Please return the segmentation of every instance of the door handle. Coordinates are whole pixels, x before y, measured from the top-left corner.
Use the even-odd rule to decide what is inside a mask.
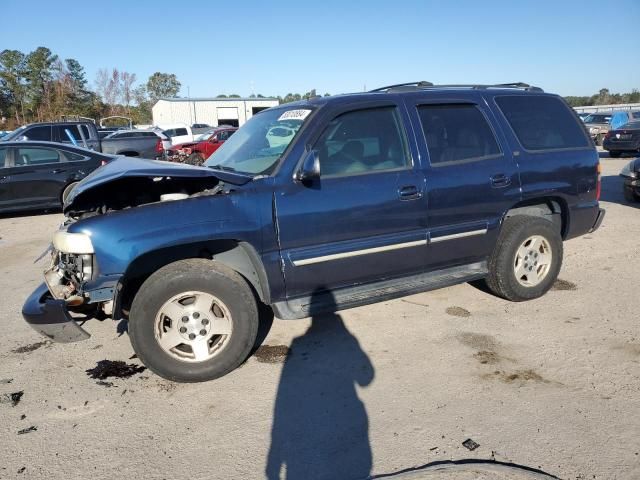
[[[422,194],[416,186],[411,185],[409,186],[404,186],[398,189],[398,194],[401,200],[411,200],[421,198]]]
[[[64,171],[64,169],[54,169],[50,172],[53,174],[57,174],[60,173]]]
[[[511,184],[511,180],[510,177],[509,177],[504,174],[496,174],[490,177],[492,187],[497,188],[505,187]]]

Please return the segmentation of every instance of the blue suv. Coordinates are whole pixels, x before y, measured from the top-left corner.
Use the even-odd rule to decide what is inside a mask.
[[[517,302],[541,297],[554,283],[562,264],[563,241],[598,229],[605,212],[599,208],[600,175],[598,154],[578,118],[561,98],[525,84],[481,85],[438,85],[420,82],[386,87],[371,92],[319,98],[283,105],[257,113],[200,167],[130,158],[113,161],[92,173],[76,186],[63,205],[67,220],[53,238],[51,267],[45,272],[45,282],[26,300],[22,316],[37,330],[55,341],[70,342],[90,337],[76,322],[75,313],[128,320],[129,335],[135,352],[144,364],[163,378],[185,382],[206,381],[226,374],[243,362],[256,342],[260,303],[269,305],[278,318],[291,319],[358,306],[481,278],[495,295]]]

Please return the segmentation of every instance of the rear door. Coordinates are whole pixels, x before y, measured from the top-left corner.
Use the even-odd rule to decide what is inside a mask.
[[[426,96],[413,98],[409,106],[422,155],[430,160],[425,169],[429,210],[428,208],[429,242],[426,263],[429,270],[477,262],[489,255],[496,241],[501,220],[505,211],[520,199],[520,184],[517,166],[505,145],[501,131],[493,127],[496,121],[480,95],[463,98],[434,99]]]
[[[395,103],[370,108],[354,107],[334,111],[321,125],[319,137],[309,147],[319,152],[321,179],[308,186],[290,179],[275,195],[281,251],[288,298],[303,296],[317,290],[335,289],[414,273],[422,270],[426,245],[426,206],[424,194],[424,177],[420,170],[414,143],[405,126],[407,118],[405,110]]]

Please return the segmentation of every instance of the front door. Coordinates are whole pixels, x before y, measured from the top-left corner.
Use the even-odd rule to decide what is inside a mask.
[[[405,112],[395,104],[382,107],[336,112],[312,147],[319,154],[321,175],[320,179],[306,185],[291,179],[289,184],[276,192],[275,199],[281,252],[288,298],[303,296],[318,290],[334,289],[418,272],[423,269],[426,244],[426,201],[423,175],[416,163],[418,158],[413,139],[409,137],[404,126],[407,120]]]

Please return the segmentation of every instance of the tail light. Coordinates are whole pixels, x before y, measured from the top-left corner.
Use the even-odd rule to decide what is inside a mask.
[[[102,160],[101,162],[101,166],[103,166],[107,164],[108,162],[106,160]]]
[[[596,196],[596,201],[600,201],[601,191],[601,165],[598,161],[597,168],[597,175]]]
[[[162,141],[159,137],[158,139],[155,147],[155,151],[160,154],[164,153],[164,149]]]

